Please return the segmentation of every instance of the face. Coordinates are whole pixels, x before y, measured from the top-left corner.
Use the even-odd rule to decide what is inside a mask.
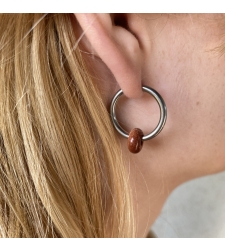
[[[153,88],[161,94],[165,101],[168,113],[166,125],[161,133],[155,138],[145,142],[142,151],[137,155],[127,153],[127,143],[125,138],[119,136],[127,159],[143,168],[143,170],[151,173],[157,169],[166,176],[177,183],[199,176],[221,171],[225,169],[225,98],[225,57],[220,51],[225,41],[223,37],[225,29],[225,15],[217,14],[129,14],[132,16],[131,29],[138,38],[142,51],[142,83]],[[141,128],[146,135],[156,127],[159,117],[159,110],[156,101],[145,93],[141,99],[131,99],[121,98],[118,104],[117,116],[123,127],[129,131],[135,127]],[[118,90],[118,86],[105,66],[96,58],[93,66],[93,60],[90,61],[90,69],[94,69],[94,74],[101,75],[99,79],[99,86],[105,100],[106,106],[109,107],[113,94]]]
[[[223,34],[224,30],[221,26],[222,20],[225,24],[225,16],[219,15],[199,15],[195,14],[189,15],[154,15],[140,15],[138,25],[144,27],[139,30],[147,36],[143,40],[143,48],[147,48],[142,71],[143,83],[157,90],[165,100],[168,111],[167,122],[162,132],[154,139],[144,142],[142,153],[138,154],[140,158],[145,160],[149,158],[149,169],[157,167],[166,175],[183,180],[220,171],[225,169],[225,69],[225,58],[219,51],[219,46],[223,44]],[[157,124],[159,113],[156,102],[147,95],[141,100],[125,100],[120,107],[120,120],[130,129],[134,127],[142,128],[146,134],[152,130]],[[137,121],[139,125],[135,125],[133,121]]]

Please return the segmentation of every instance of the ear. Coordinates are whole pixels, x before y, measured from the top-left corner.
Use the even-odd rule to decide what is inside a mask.
[[[118,84],[128,98],[138,98],[142,96],[141,71],[142,66],[141,49],[137,38],[129,28],[129,22],[127,22],[125,14],[75,14],[76,17],[85,35],[91,44],[92,48],[96,53],[102,60],[113,74]]]

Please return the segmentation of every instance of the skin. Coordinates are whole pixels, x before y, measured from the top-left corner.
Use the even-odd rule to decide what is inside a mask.
[[[126,16],[129,28],[138,40],[142,57],[138,60],[141,67],[141,75],[142,83],[153,88],[159,92],[165,101],[168,111],[168,116],[166,124],[162,132],[155,138],[145,142],[140,153],[136,154],[129,153],[126,139],[118,135],[130,175],[138,224],[137,237],[145,237],[149,229],[158,215],[165,201],[174,188],[187,181],[194,178],[219,172],[225,170],[225,97],[225,57],[220,51],[220,46],[225,44],[223,36],[225,29],[221,24],[225,22],[225,16],[217,14],[181,14],[177,15],[167,14],[160,15],[156,14],[130,14]],[[120,100],[117,113],[119,120],[125,129],[130,130],[135,127],[142,129],[145,134],[154,129],[158,121],[159,111],[157,103],[148,94],[143,94],[141,98],[128,99],[124,97]],[[100,89],[103,95],[105,104],[108,109],[112,98],[119,86],[109,69],[98,58],[96,53],[96,63],[92,74],[98,76]],[[84,44],[88,42],[83,39]]]

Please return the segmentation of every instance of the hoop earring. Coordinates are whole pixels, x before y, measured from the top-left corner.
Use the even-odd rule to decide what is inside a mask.
[[[129,134],[120,126],[118,122],[116,117],[115,110],[116,104],[119,98],[123,93],[123,91],[119,90],[115,95],[112,100],[110,108],[110,113],[112,122],[116,130],[124,137],[128,139],[128,148],[130,152],[135,153],[139,153],[142,148],[144,140],[145,141],[153,138],[159,134],[162,130],[166,122],[167,114],[167,110],[166,105],[163,99],[159,93],[153,89],[146,86],[142,86],[142,90],[153,96],[157,102],[159,106],[160,110],[160,118],[158,124],[154,130],[148,134],[144,135],[141,129],[137,128],[132,129]]]

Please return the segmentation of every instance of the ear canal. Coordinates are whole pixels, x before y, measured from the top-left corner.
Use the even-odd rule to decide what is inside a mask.
[[[113,14],[112,16],[111,14],[113,22],[115,26],[120,26],[128,30],[128,25],[127,18],[126,14]]]
[[[133,35],[136,37],[135,33],[130,29],[128,20],[128,16],[127,16],[128,14],[119,13],[117,14],[111,14],[112,22],[114,26],[118,26],[123,28],[128,31]]]

